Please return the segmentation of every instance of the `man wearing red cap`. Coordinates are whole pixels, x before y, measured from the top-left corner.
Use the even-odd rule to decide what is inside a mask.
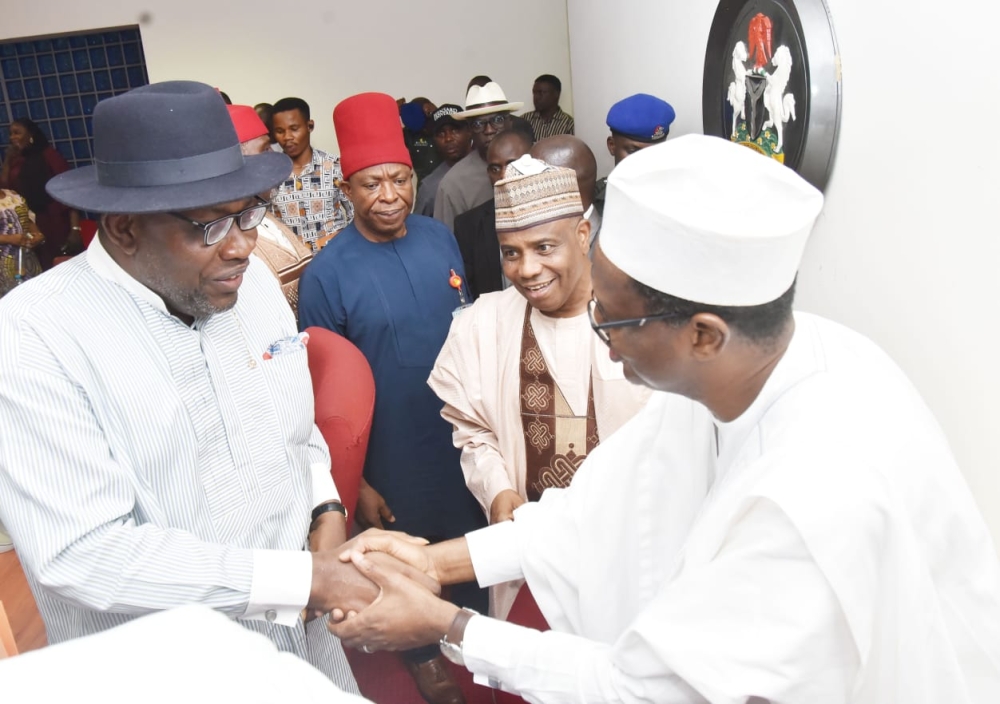
[[[254,254],[264,261],[280,283],[284,294],[297,319],[299,279],[313,256],[311,247],[300,241],[286,225],[272,215],[268,213],[257,227],[258,237]],[[255,110],[248,105],[227,105],[244,155],[262,154],[270,150],[269,131]]]
[[[390,527],[435,541],[458,536],[485,524],[485,518],[464,483],[458,450],[452,445],[450,425],[440,417],[441,403],[425,382],[446,338],[454,312],[469,301],[460,252],[450,231],[434,219],[410,214],[414,196],[411,159],[403,140],[396,103],[388,94],[368,93],[350,97],[336,107],[333,118],[341,150],[341,163],[346,180],[342,188],[354,207],[355,219],[317,255],[300,281],[300,323],[303,328],[316,325],[335,331],[357,345],[371,365],[377,389],[374,416],[356,519],[363,526]],[[405,657],[425,699],[432,702],[460,702],[463,698],[434,647],[408,652]],[[470,582],[451,590],[451,599],[480,611],[487,607],[487,593]]]

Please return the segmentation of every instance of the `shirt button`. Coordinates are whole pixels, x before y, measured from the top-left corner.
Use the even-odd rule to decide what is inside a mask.
[[[276,620],[277,614],[274,609],[270,609],[265,612],[265,617],[268,622],[273,622]]]

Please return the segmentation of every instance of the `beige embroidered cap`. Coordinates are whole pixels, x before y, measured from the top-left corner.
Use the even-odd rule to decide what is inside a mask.
[[[494,185],[496,212],[496,229],[498,233],[525,229],[567,217],[582,216],[584,212],[575,171],[567,168],[552,166],[525,154],[517,160],[507,165],[504,178]]]

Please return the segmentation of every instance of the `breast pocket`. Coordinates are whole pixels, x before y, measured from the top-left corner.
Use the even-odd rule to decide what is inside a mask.
[[[261,362],[263,372],[269,388],[276,419],[280,426],[287,445],[291,447],[308,444],[314,420],[314,402],[312,382],[306,349],[304,347],[291,351],[283,352]]]

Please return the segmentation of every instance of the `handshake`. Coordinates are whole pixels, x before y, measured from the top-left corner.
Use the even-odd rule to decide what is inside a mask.
[[[459,608],[440,598],[441,585],[472,579],[471,560],[465,570],[442,570],[440,563],[450,555],[463,562],[462,555],[468,556],[464,538],[429,547],[426,540],[401,533],[371,529],[332,550],[314,550],[312,587],[307,609],[314,615],[330,613],[328,627],[344,644],[370,653],[376,650],[402,650],[438,642],[447,632]]]

